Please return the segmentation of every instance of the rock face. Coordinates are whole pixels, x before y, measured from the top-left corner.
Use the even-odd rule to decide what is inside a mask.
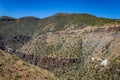
[[[16,36],[12,36],[12,38],[10,38],[6,39],[6,37],[0,36],[0,49],[1,49],[10,53],[14,53],[16,49],[17,49],[32,39],[32,37],[28,35],[14,35]]]
[[[15,55],[16,55],[28,62],[32,64],[36,65],[40,67],[48,70],[52,70],[56,68],[57,67],[61,67],[66,66],[77,63],[79,64],[82,63],[82,59],[80,58],[67,58],[69,59],[65,58],[59,59],[58,58],[48,57],[43,57],[35,55],[30,54],[32,55],[21,53],[15,53]]]
[[[29,35],[17,35],[13,36],[13,37],[11,41],[14,43],[22,43],[22,44],[26,43],[32,39],[33,38]]]
[[[5,50],[5,45],[3,37],[0,35],[0,48],[1,50]]]
[[[5,46],[3,42],[0,42],[0,48],[1,50],[5,50]]]
[[[95,32],[93,33],[104,32],[109,32],[107,33],[112,32],[116,32],[120,31],[120,27],[118,26],[114,26],[112,27],[106,27],[94,28],[88,28],[84,30],[84,33],[92,33]]]
[[[106,66],[108,65],[108,59],[106,59],[102,61],[101,64],[101,65]]]

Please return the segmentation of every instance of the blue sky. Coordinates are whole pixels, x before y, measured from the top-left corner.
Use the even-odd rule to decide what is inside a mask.
[[[17,17],[30,16],[35,16],[41,18],[47,17],[52,15],[56,13],[86,13],[92,14],[99,17],[101,17],[116,18],[120,19],[120,0],[0,0],[0,16],[6,15],[9,16],[19,18]]]

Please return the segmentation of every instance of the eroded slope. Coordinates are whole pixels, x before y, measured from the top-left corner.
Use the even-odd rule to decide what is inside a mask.
[[[75,30],[67,30],[63,31],[51,32],[44,34],[40,35],[37,33],[35,33],[33,40],[32,40],[21,48],[21,49],[18,50],[17,55],[31,63],[54,72],[55,75],[63,79],[80,80],[80,79],[85,80],[91,80],[102,79],[102,75],[105,79],[119,80],[120,77],[119,76],[120,73],[119,66],[120,47],[120,26],[118,25],[108,25],[110,26],[105,25],[104,26],[96,27],[90,27],[90,26],[83,29]],[[115,69],[117,68],[118,71],[116,71],[113,73],[115,74],[109,73],[110,69]],[[118,62],[117,63],[113,61],[117,61],[115,60],[116,58]],[[106,76],[104,76],[104,73],[106,73]],[[115,63],[116,67],[114,65],[113,63]]]
[[[56,79],[53,74],[49,72],[46,70],[44,70],[29,64],[28,63],[21,60],[21,59],[14,56],[11,56],[11,55],[0,50],[0,80],[56,80]]]

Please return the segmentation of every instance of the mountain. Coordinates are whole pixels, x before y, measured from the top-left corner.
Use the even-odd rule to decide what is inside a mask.
[[[31,21],[36,20],[41,20],[39,18],[32,16],[28,16],[26,17],[22,17],[17,20],[33,20]]]
[[[17,56],[11,55],[9,53],[5,53],[5,52],[0,50],[0,80],[35,80],[33,79],[38,80],[56,80],[55,76],[51,73],[46,70],[38,68],[38,67],[31,65],[24,61],[19,58],[15,57]]]
[[[30,40],[31,40],[31,38],[33,34],[37,30],[39,31],[39,35],[40,34],[48,32],[54,32],[64,30],[70,30],[79,29],[89,26],[98,26],[111,23],[115,24],[120,23],[120,21],[118,20],[116,20],[104,18],[95,17],[95,16],[88,14],[71,14],[63,13],[60,13],[56,14],[52,16],[45,18],[41,19],[31,16],[24,17],[18,18],[18,19],[6,16],[4,16],[0,17],[0,34],[1,38],[4,38],[4,40],[1,40],[0,44],[2,44],[3,47],[1,48],[7,51],[7,48],[12,48],[13,50],[13,52],[24,44]],[[21,39],[22,39],[25,38],[25,41],[21,41]],[[5,46],[3,46],[4,43]],[[17,41],[16,39],[17,37]]]
[[[75,14],[59,13],[52,16],[46,18],[40,19],[33,17],[23,17],[18,19],[14,21],[0,21],[1,34],[0,37],[0,48],[10,53],[15,55],[28,62],[41,68],[46,69],[51,72],[58,78],[61,80],[114,80],[119,80],[120,78],[120,48],[119,50],[120,42],[120,20],[116,19],[102,18],[98,17],[88,14]]]
[[[7,48],[11,48],[13,49],[13,53],[15,49],[21,47],[24,43],[28,42],[31,38],[33,33],[36,31],[39,26],[38,27],[39,20],[38,18],[32,17],[24,17],[17,19],[13,20],[11,20],[15,18],[6,17],[2,16],[4,17],[0,17],[1,20],[2,18],[2,21],[0,21],[0,37],[1,41],[0,42],[0,46],[3,48],[0,48],[7,51]]]
[[[0,19],[0,21],[15,21],[16,19],[17,18],[13,18],[8,16],[1,16]]]
[[[106,18],[101,18],[88,14],[69,14],[63,13],[59,13],[57,14],[56,14],[52,16],[42,19],[40,24],[38,25],[42,26],[40,28],[40,32],[42,33],[50,31],[55,32],[53,31],[68,30],[75,29],[79,29],[89,26],[96,26],[94,25],[98,26],[103,25],[109,23],[120,23],[120,22],[119,20],[115,20]]]
[[[120,29],[120,25],[115,25],[109,24],[111,25],[106,25],[98,27],[87,27],[83,29],[75,30],[68,30],[64,31],[50,32],[40,35],[36,33],[35,34],[32,40],[26,44],[21,48],[20,48],[16,54],[20,57],[29,62],[45,69],[47,69],[54,73],[59,77],[64,79],[79,80],[92,80],[101,79],[104,77],[106,79],[111,79],[116,80],[120,78],[119,75],[120,72],[119,67],[120,67],[119,64],[120,48],[119,50],[120,42],[120,32],[119,34]],[[109,74],[110,69],[117,69],[118,71],[118,73],[117,72],[114,72],[114,74]],[[102,73],[101,69],[102,70],[108,71],[107,72],[106,76],[103,75],[104,71]],[[114,62],[117,66],[112,65],[115,58],[118,63]],[[100,72],[96,75],[99,75],[99,76],[93,77],[97,74],[95,73]],[[111,65],[112,67],[114,66],[115,68],[108,67]],[[89,73],[91,72],[95,72],[93,74]],[[104,76],[102,77],[98,77],[101,76]],[[82,76],[85,75],[85,77]],[[107,69],[106,67],[107,65]],[[70,72],[69,70],[70,68]]]

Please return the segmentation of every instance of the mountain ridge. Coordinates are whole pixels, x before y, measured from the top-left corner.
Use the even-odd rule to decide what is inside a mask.
[[[62,15],[60,16],[65,15],[63,16],[68,15],[87,15],[96,17],[98,16],[92,15],[94,14],[84,13],[64,13],[60,12],[62,13],[56,13],[50,16],[44,17],[45,18],[41,18],[34,16],[28,16],[16,17],[18,18],[5,15],[1,16],[0,17],[1,18],[7,17],[17,19],[27,17],[32,17],[40,19],[42,19],[53,16],[58,16]],[[104,18],[116,20],[120,20],[120,19],[116,19],[104,17],[98,17],[99,18]]]

